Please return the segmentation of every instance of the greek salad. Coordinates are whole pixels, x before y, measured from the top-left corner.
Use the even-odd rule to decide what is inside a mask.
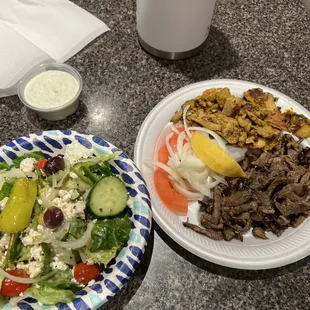
[[[98,277],[101,270],[116,256],[128,239],[132,224],[127,213],[131,203],[124,183],[112,172],[109,160],[114,159],[120,153],[106,154],[95,154],[94,150],[84,147],[76,141],[66,147],[65,155],[46,159],[41,151],[35,151],[16,158],[11,166],[4,162],[0,163],[0,286],[1,304],[16,302],[26,296],[34,297],[43,305],[53,305],[59,302],[69,303],[76,297],[75,293],[87,285],[92,285]]]

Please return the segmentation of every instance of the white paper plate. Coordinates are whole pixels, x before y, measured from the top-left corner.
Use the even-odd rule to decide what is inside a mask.
[[[184,102],[199,95],[206,89],[216,87],[228,87],[234,95],[242,97],[244,91],[252,88],[259,87],[279,98],[278,105],[284,110],[292,107],[295,112],[304,114],[310,118],[310,113],[303,107],[292,99],[277,91],[261,85],[239,80],[210,80],[189,85],[178,90],[169,95],[153,108],[141,126],[136,142],[134,160],[144,177],[151,195],[154,219],[169,236],[186,249],[204,259],[224,266],[242,269],[265,269],[283,266],[301,259],[310,254],[310,221],[306,221],[297,228],[289,228],[278,238],[273,233],[268,234],[269,240],[255,239],[251,233],[245,234],[243,243],[237,240],[228,241],[214,241],[182,226],[184,218],[176,215],[167,209],[160,200],[154,188],[153,175],[153,170],[143,163],[148,159],[153,159],[158,143],[164,143],[158,140],[163,130],[168,124],[175,111],[179,109]],[[197,203],[192,203],[189,208],[190,221],[198,224]]]

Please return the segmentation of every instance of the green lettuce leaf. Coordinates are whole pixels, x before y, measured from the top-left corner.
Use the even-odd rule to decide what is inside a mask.
[[[0,162],[0,171],[3,170],[10,170],[10,166],[5,162]]]
[[[71,290],[65,290],[49,286],[44,285],[40,286],[33,285],[27,290],[27,294],[35,298],[40,302],[45,305],[54,305],[60,302],[65,303],[69,303],[74,300],[76,296],[75,295]]]
[[[91,252],[88,248],[84,247],[83,248],[79,250],[80,255],[83,259],[83,261],[85,261],[89,258],[90,259],[96,264],[103,264],[106,266],[117,254],[119,248],[117,247],[113,247],[112,249],[100,250],[95,252]]]
[[[41,274],[43,274],[43,275],[48,273],[51,272],[51,267],[50,265],[53,259],[52,257],[52,253],[51,249],[49,245],[45,243],[42,243],[41,245],[43,253],[44,253],[43,270],[42,268]]]
[[[8,301],[8,297],[3,297],[5,296],[0,295],[0,309],[4,309],[3,308]],[[0,279],[0,285],[1,285],[4,278],[4,277]]]
[[[99,162],[92,162],[94,161],[76,163],[71,169],[75,174],[77,174],[80,179],[91,186],[95,184],[101,177],[105,176],[109,176],[113,175],[110,165],[108,161],[115,158],[115,157],[119,156],[120,152],[114,152],[116,153],[98,155]]]
[[[0,192],[0,201],[4,199],[5,197],[9,197],[10,194],[13,186],[13,183],[9,182],[5,182],[2,186]]]
[[[8,250],[8,254],[9,262],[15,263],[14,262],[18,261],[24,246],[23,245],[20,238],[19,239],[20,234],[19,233],[15,233],[10,236],[10,241]]]
[[[26,158],[33,158],[37,160],[44,159],[44,154],[40,151],[33,151],[35,152],[31,152],[24,155],[20,156],[13,160],[13,163],[16,168],[19,168],[20,166],[21,161],[25,159]]]
[[[43,304],[48,305],[53,305],[59,302],[68,303],[72,301],[76,297],[74,293],[79,290],[84,286],[82,285],[78,285],[72,282],[73,277],[71,268],[66,270],[59,270],[50,278],[46,280],[38,285],[33,285],[28,289],[26,293],[35,298]]]
[[[103,250],[110,249],[124,245],[124,244],[128,239],[132,224],[128,216],[127,212],[123,212],[120,216],[114,218],[103,220],[97,220],[92,230],[91,237],[92,241],[91,242],[90,251],[95,252],[99,250]]]
[[[32,246],[25,246],[27,247],[23,247],[22,252],[21,250],[20,256],[18,260],[18,262],[27,261],[31,259],[31,255],[30,253]]]
[[[80,289],[84,286],[82,285],[78,285],[73,282],[72,281],[73,277],[71,268],[66,270],[57,270],[57,271],[52,277],[47,280],[44,281],[43,285],[55,288],[62,289],[69,289],[72,291],[76,291]]]
[[[83,235],[86,230],[86,224],[84,220],[78,218],[74,218],[70,221],[70,225],[69,230],[62,239],[62,241],[64,241],[78,239]]]

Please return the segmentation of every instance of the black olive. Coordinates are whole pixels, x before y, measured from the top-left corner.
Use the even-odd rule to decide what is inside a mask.
[[[44,213],[43,217],[44,221],[46,227],[53,229],[59,227],[62,223],[64,219],[64,216],[62,210],[57,207],[51,207]]]
[[[65,166],[64,158],[56,156],[58,157],[53,157],[47,160],[47,161],[43,168],[44,173],[48,176],[49,176],[56,173],[61,170],[64,170]]]

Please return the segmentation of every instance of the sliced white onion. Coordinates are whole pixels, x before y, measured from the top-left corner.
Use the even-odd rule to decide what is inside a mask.
[[[191,134],[189,129],[187,125],[186,117],[188,109],[190,108],[190,104],[189,104],[184,108],[183,113],[183,120],[185,131],[189,138],[190,136],[191,138]]]
[[[67,177],[70,172],[70,164],[68,160],[66,159],[64,159],[65,167],[64,171],[63,169],[63,173],[62,177],[57,183],[56,187],[60,187],[62,186],[64,181]]]
[[[205,170],[206,169],[206,165],[196,156],[193,154],[191,155],[187,155],[182,162],[178,167],[179,171],[181,169],[189,171],[197,171],[201,172]]]
[[[75,162],[75,164],[78,163],[93,162],[100,162],[100,159],[97,157],[92,158],[80,159],[79,160]],[[69,165],[70,167],[70,164]]]
[[[57,197],[59,190],[55,189],[51,189],[48,196],[46,198],[50,201],[52,201]]]
[[[41,281],[43,281],[49,278],[55,274],[56,272],[56,270],[53,271],[44,276],[30,279],[31,278],[26,278],[14,276],[8,273],[4,270],[1,267],[0,269],[0,275],[1,275],[6,278],[18,283],[29,284],[37,283]]]
[[[226,144],[225,140],[218,135],[218,134],[213,131],[206,128],[200,127],[189,127],[188,130],[191,131],[200,131],[206,133],[210,135],[215,139],[217,143],[223,150],[227,152]]]
[[[52,204],[50,200],[43,194],[39,196],[39,200],[40,198],[42,202],[42,205],[44,208],[48,208],[52,207]]]
[[[153,160],[149,160],[144,163],[152,165],[157,166],[162,169],[164,170],[176,180],[182,187],[186,188],[186,185],[183,179],[172,169],[168,166],[158,161]]]
[[[184,144],[181,152],[182,155],[181,160],[182,162],[185,159],[188,153],[194,153],[191,150],[191,146],[189,142],[188,142]]]
[[[70,222],[69,221],[65,221],[65,223],[57,230],[51,233],[50,234],[53,243],[54,240],[60,240],[66,235],[69,230],[70,226]]]
[[[67,264],[72,266],[76,265],[75,255],[73,254],[71,250],[66,248],[54,247],[55,254],[61,259],[61,261],[65,262]]]
[[[55,188],[57,186],[57,182],[56,175],[54,174],[51,175],[52,183],[52,188]]]
[[[228,184],[224,177],[220,176],[217,174],[213,172],[209,175],[212,177],[216,180],[223,184],[228,185]]]
[[[171,182],[176,191],[177,191],[181,194],[188,198],[190,200],[199,200],[203,198],[203,195],[199,193],[197,193],[191,192],[182,187],[178,182],[172,180],[172,182]]]
[[[177,134],[179,134],[180,133],[176,126],[172,124],[170,126],[171,131]]]
[[[85,232],[82,236],[82,237],[76,240],[68,241],[54,241],[53,245],[58,246],[64,248],[77,249],[81,248],[86,245],[89,240],[91,237],[91,232],[94,226],[94,223],[90,221]]]
[[[183,154],[183,150],[184,152],[183,146],[184,140],[186,136],[186,134],[184,131],[182,132],[178,135],[177,144],[177,152],[180,160],[182,160]]]
[[[14,168],[12,169],[11,170],[2,172],[1,175],[2,177],[13,178],[19,178],[26,177],[26,175],[23,171],[19,169]]]

